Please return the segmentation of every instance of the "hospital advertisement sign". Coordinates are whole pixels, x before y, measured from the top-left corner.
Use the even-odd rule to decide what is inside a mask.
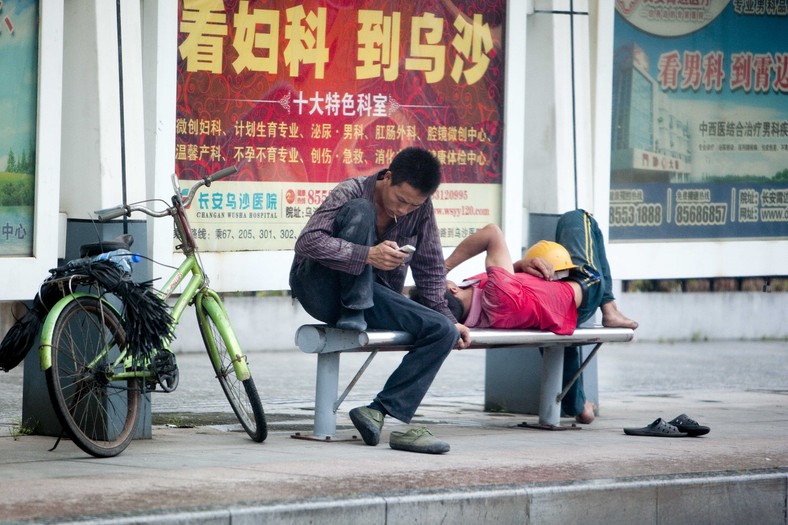
[[[610,241],[678,241],[768,239],[788,239],[788,46],[784,37],[788,16],[788,1],[750,2],[715,0],[692,2],[666,2],[654,0],[617,0],[615,16],[611,151],[610,220]]]
[[[300,231],[334,186],[345,178],[370,175],[387,167],[398,150],[411,145],[423,147],[436,155],[443,165],[443,183],[433,198],[442,242],[448,247],[489,222],[500,223],[502,170],[505,0],[419,0],[405,3],[385,0],[181,0],[179,4],[178,79],[176,134],[176,173],[184,188],[197,178],[230,165],[238,166],[239,174],[201,190],[188,211],[194,234],[204,251],[291,250]]]

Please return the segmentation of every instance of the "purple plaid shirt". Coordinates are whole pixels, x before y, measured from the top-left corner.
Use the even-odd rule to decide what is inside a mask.
[[[396,242],[398,246],[410,244],[416,247],[416,252],[407,258],[404,265],[392,270],[374,269],[375,274],[389,288],[401,293],[403,289],[408,267],[410,267],[416,284],[427,306],[443,314],[455,323],[456,319],[449,310],[444,295],[446,290],[444,260],[431,199],[427,199],[424,204],[392,225],[377,242],[388,240]],[[327,267],[358,276],[364,269],[370,247],[351,243],[333,236],[333,224],[336,216],[343,205],[350,200],[362,198],[373,202],[375,182],[385,174],[385,169],[374,176],[353,178],[342,181],[332,190],[325,201],[314,213],[300,234],[295,246],[294,267],[306,258],[318,261]]]

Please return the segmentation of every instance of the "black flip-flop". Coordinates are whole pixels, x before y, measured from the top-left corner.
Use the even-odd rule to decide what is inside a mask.
[[[684,432],[693,437],[701,436],[709,433],[711,428],[701,425],[696,421],[692,419],[685,414],[681,414],[669,422],[669,423],[677,428],[680,432]]]
[[[685,432],[680,432],[677,427],[664,421],[662,418],[658,418],[654,422],[647,426],[642,428],[623,428],[626,435],[640,436],[663,437],[685,437],[689,435]]]

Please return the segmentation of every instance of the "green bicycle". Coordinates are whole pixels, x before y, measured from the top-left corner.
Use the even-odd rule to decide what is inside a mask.
[[[143,395],[158,387],[167,392],[174,390],[178,382],[178,372],[174,354],[168,348],[169,337],[163,338],[164,346],[155,350],[153,355],[141,355],[131,347],[133,341],[146,337],[145,333],[129,334],[125,320],[139,308],[88,275],[77,274],[58,277],[56,285],[62,296],[46,315],[40,337],[40,361],[46,377],[50,398],[63,429],[82,450],[96,457],[110,457],[121,453],[133,438]],[[166,209],[159,212],[145,206],[146,202],[119,206],[95,212],[101,223],[139,211],[154,218],[173,217],[180,250],[186,258],[156,294],[162,302],[171,296],[182,283],[186,285],[170,310],[171,324],[165,331],[171,335],[188,305],[194,306],[203,340],[217,378],[237,418],[253,441],[262,442],[267,438],[267,425],[263,408],[248,365],[219,295],[209,287],[185,212],[199,188],[236,172],[234,165],[201,179],[183,197],[173,176],[175,193]],[[135,332],[146,332],[146,326],[138,326]]]

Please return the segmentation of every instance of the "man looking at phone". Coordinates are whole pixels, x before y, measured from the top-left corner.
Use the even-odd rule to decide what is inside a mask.
[[[469,342],[469,330],[457,321],[447,306],[443,255],[430,197],[441,183],[440,162],[426,150],[412,147],[397,153],[389,167],[371,176],[348,179],[338,184],[310,219],[297,239],[290,277],[291,290],[311,316],[337,328],[362,331],[368,328],[403,331],[413,335],[415,344],[369,406],[351,409],[350,417],[367,445],[378,445],[385,415],[390,415],[408,424],[452,347],[465,348]],[[449,451],[449,445],[435,438],[425,429],[413,429],[407,432],[392,432],[390,444],[393,448],[418,452],[441,453]],[[423,297],[422,305],[411,301],[401,293],[409,266]],[[412,255],[398,249],[410,244],[416,249]]]

